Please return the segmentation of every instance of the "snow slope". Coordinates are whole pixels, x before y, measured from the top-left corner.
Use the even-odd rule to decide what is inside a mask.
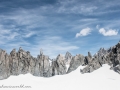
[[[4,90],[120,90],[120,75],[109,69],[110,67],[108,65],[104,65],[101,68],[91,73],[83,74],[80,73],[80,68],[84,68],[81,66],[76,70],[68,74],[64,75],[59,75],[52,77],[48,78],[38,77],[33,76],[30,74],[15,76],[11,76],[7,79],[3,80],[0,81],[0,85],[13,86],[18,85],[16,86],[23,84],[26,86],[31,86],[32,88],[15,88],[4,88]],[[0,89],[2,90],[1,87]]]

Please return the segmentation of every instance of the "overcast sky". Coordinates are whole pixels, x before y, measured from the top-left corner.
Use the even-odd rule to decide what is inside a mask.
[[[9,53],[15,47],[17,51],[21,46],[24,50],[28,50],[32,53],[30,54],[36,57],[40,52],[41,47],[42,48],[45,55],[49,55],[51,59],[52,58],[56,58],[56,56],[60,53],[64,55],[67,51],[71,52],[73,55],[80,54],[87,55],[88,50],[89,51],[93,54],[97,52],[101,47],[108,48],[116,44],[120,39],[120,0],[0,0],[0,48],[5,50]]]

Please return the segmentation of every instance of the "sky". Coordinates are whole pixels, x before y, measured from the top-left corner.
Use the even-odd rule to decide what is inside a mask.
[[[40,55],[40,49],[42,48],[44,54],[49,56],[51,58],[56,58],[58,54],[62,54],[64,55],[67,51],[71,53],[73,55],[80,54],[87,55],[88,51],[89,51],[93,54],[95,54],[101,47],[107,49],[112,46],[118,43],[120,39],[120,6],[120,1],[118,0],[0,0],[0,48],[4,50],[9,54],[12,49],[16,48],[16,50],[18,50],[20,46],[21,47],[25,50],[30,52],[35,58],[39,53]]]

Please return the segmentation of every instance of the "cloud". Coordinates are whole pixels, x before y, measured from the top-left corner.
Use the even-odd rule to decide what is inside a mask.
[[[78,47],[80,42],[78,39],[72,37],[74,37],[75,33],[77,37],[82,36],[86,36],[91,33],[91,29],[89,28],[85,28],[86,26],[91,27],[91,28],[96,30],[95,26],[98,24],[102,27],[107,28],[119,28],[119,24],[120,22],[119,17],[119,13],[112,12],[114,11],[119,12],[117,8],[114,9],[111,5],[116,6],[117,3],[113,3],[113,1],[109,4],[101,4],[104,2],[100,1],[94,2],[94,0],[90,2],[86,3],[86,1],[82,0],[81,1],[77,0],[56,0],[57,3],[51,4],[44,3],[44,5],[41,5],[41,0],[39,2],[35,3],[31,2],[31,0],[26,0],[30,2],[22,1],[24,2],[17,3],[15,3],[20,1],[16,1],[12,0],[10,3],[6,3],[8,5],[4,5],[6,4],[4,3],[0,3],[0,7],[2,8],[0,12],[0,24],[2,27],[0,26],[0,47],[7,50],[7,51],[12,49],[10,48],[16,48],[23,47],[24,50],[28,50],[36,57],[37,54],[39,54],[40,48],[43,48],[44,54],[48,55],[51,57],[55,57],[60,53],[64,54],[66,51],[70,51],[71,53],[75,53],[79,53],[81,48],[85,47],[86,53],[88,49],[86,49],[88,44],[84,43],[86,42],[84,41],[92,43],[91,42],[96,40],[95,35],[94,35],[90,37],[82,37],[86,39],[84,39],[82,44],[83,46]],[[92,32],[97,35],[99,33],[96,32]],[[112,17],[112,16],[116,15],[116,18]],[[80,32],[76,34],[76,30],[77,31]],[[12,6],[10,7],[8,9],[8,6]],[[108,6],[110,7],[106,7],[106,5]],[[98,31],[100,28],[99,26]],[[51,11],[50,13],[48,12]]]
[[[7,38],[11,39],[14,39],[16,37],[20,35],[16,32],[13,32],[12,34],[12,31],[10,37]]]
[[[26,32],[26,34],[22,37],[28,38],[36,34],[35,32]]]
[[[76,38],[80,36],[87,36],[89,33],[90,35],[91,29],[87,27],[87,28],[82,29],[79,33],[76,34]]]
[[[102,29],[99,29],[99,33],[105,36],[111,36],[119,34],[118,33],[118,31],[116,30],[111,29],[107,30],[103,29],[105,28],[100,28]]]
[[[97,9],[97,7],[96,6],[92,6],[86,7],[87,6],[83,6],[80,8],[83,13],[92,13],[93,11]]]
[[[84,14],[84,15],[87,15],[93,13],[97,8],[96,6],[93,6],[94,5],[78,4],[78,1],[70,1],[70,2],[67,1],[65,2],[65,1],[62,2],[62,1],[60,3],[61,3],[59,8],[59,6],[57,11],[58,13],[67,13],[67,14],[72,14],[73,12],[74,14]],[[73,4],[73,3],[75,3]],[[75,4],[75,5],[74,5]]]
[[[20,35],[16,32],[12,30],[11,29],[10,27],[9,29],[4,27],[5,26],[0,25],[0,38],[1,36],[0,40],[5,42],[4,39],[9,40],[11,40],[16,39],[14,38]]]
[[[10,30],[8,30],[2,27],[4,26],[0,25],[0,35],[5,34],[9,34],[10,32]]]
[[[56,57],[59,53],[64,54],[67,52],[65,51],[75,52],[73,51],[80,48],[76,45],[72,44],[72,41],[66,41],[66,39],[61,38],[64,37],[63,34],[68,33],[63,30],[60,31],[60,29],[64,29],[57,25],[60,23],[62,25],[62,24],[66,25],[70,25],[68,18],[64,23],[63,20],[62,16],[59,18],[58,18],[59,16],[50,17],[45,15],[44,14],[48,12],[51,9],[47,8],[46,10],[41,10],[46,8],[42,8],[40,7],[33,10],[31,8],[30,10],[22,9],[21,8],[16,11],[14,11],[14,14],[11,13],[3,15],[0,15],[1,20],[0,21],[1,25],[2,25],[0,30],[1,30],[0,34],[2,37],[0,40],[1,48],[6,50],[8,53],[14,48],[18,49],[17,48],[21,47],[25,50],[27,51],[28,50],[30,51],[32,55],[36,57],[39,53],[41,47],[43,50],[45,55],[49,55],[51,59],[52,58],[56,58]],[[55,14],[56,13],[52,14],[55,15]],[[45,6],[48,7],[50,6]],[[61,37],[58,36],[60,35]],[[62,19],[60,19],[61,17]],[[65,23],[67,24],[63,24]],[[30,37],[32,38],[29,38]]]

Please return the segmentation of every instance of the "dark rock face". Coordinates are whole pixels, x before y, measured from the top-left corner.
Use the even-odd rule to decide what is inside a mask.
[[[70,67],[68,69],[67,73],[69,73],[74,70],[76,70],[79,66],[84,64],[84,56],[80,54],[75,56],[74,56],[71,61],[70,63]]]
[[[88,56],[85,56],[85,60],[84,61],[85,65],[88,64],[90,64],[92,61],[92,56],[90,52],[88,52]]]
[[[88,73],[92,72],[97,69],[101,67],[103,63],[104,64],[108,63],[108,62],[106,58],[108,53],[106,52],[108,51],[103,48],[100,48],[100,49],[93,57],[90,52],[88,52],[88,56],[85,57],[85,64],[87,64],[87,66],[82,70],[79,71],[82,73]]]
[[[110,52],[108,56],[108,58],[110,61],[109,60],[109,65],[111,65],[111,69],[112,69],[117,72],[120,73],[120,41],[118,44],[112,47]]]
[[[101,65],[99,61],[98,62],[98,58],[92,58],[92,61],[89,63],[88,64],[83,70],[80,70],[82,74],[83,73],[88,73],[92,72],[97,69],[101,67]]]
[[[103,48],[100,49],[97,54],[96,53],[92,59],[93,60],[89,62],[88,60],[90,60],[89,57],[90,57],[88,53],[88,57],[87,55],[85,62],[86,60],[85,65],[87,62],[87,66],[82,70],[79,71],[82,73],[89,73],[99,68],[104,64],[108,64],[112,67],[110,68],[119,73],[120,73],[120,41],[118,44],[114,46],[107,50],[106,50]]]

